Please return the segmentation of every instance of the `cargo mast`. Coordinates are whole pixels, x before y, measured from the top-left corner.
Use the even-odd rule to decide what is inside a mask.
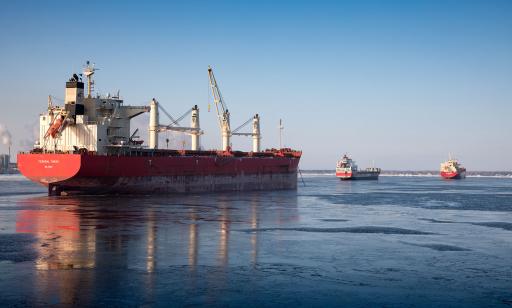
[[[150,104],[150,109],[149,130],[149,148],[152,149],[157,149],[158,147],[158,138],[159,118],[159,114],[158,105],[157,101],[153,98]]]
[[[232,131],[230,125],[230,114],[221,94],[211,67],[209,65],[208,70],[209,81],[213,96],[218,118],[222,136],[222,150],[227,151],[231,148],[230,137],[235,135],[242,136],[253,136],[253,152],[260,152],[260,142],[261,138],[260,127],[260,118],[258,114],[254,116]],[[253,125],[252,133],[243,133],[237,132],[252,121]]]
[[[191,135],[191,150],[195,151],[200,150],[200,136],[204,132],[200,129],[199,112],[199,107],[196,105],[187,111],[182,116],[177,119],[175,119],[153,98],[150,104],[150,112],[149,135],[149,149],[158,149],[158,133],[166,131],[172,131]],[[171,124],[167,125],[161,125],[159,119],[159,109],[171,120]],[[184,127],[178,126],[180,121],[184,119],[184,118],[191,113],[191,127]]]
[[[96,70],[98,70],[98,69],[94,67],[94,63],[90,65],[90,61],[86,61],[86,65],[84,69],[84,74],[87,78],[87,91],[88,89],[87,97],[90,98],[92,97],[92,92],[94,88],[94,82],[92,78],[92,77]]]

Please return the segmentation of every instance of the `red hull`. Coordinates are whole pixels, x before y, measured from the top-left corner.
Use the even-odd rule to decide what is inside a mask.
[[[285,157],[278,155],[270,157],[256,157],[246,156],[242,157],[226,156],[196,156],[192,155],[180,156],[111,156],[80,154],[18,154],[18,166],[21,173],[33,181],[47,186],[58,193],[65,192],[108,193],[110,192],[125,193],[180,192],[263,189],[285,189],[296,188],[296,177],[298,165],[300,158],[300,151],[295,156]]]
[[[465,178],[466,174],[465,174],[466,172],[465,171],[455,172],[442,172],[444,171],[440,172],[441,177],[442,177],[445,179],[461,179]]]
[[[352,177],[352,173],[350,172],[336,172],[336,177],[337,177],[343,180],[344,179],[350,179]]]

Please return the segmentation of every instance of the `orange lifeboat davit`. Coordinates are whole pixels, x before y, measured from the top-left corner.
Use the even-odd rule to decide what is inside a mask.
[[[55,119],[53,123],[49,128],[44,137],[46,138],[49,136],[51,136],[53,138],[55,138],[60,129],[64,122],[64,116],[61,115]]]

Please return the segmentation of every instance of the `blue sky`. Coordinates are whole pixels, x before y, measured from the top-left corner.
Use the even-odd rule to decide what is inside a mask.
[[[185,1],[181,2],[63,1],[16,1],[3,4],[0,13],[0,77],[1,105],[0,122],[12,132],[14,150],[24,149],[31,141],[38,114],[45,109],[47,94],[64,97],[64,83],[72,72],[79,72],[86,60],[94,61],[101,69],[97,74],[97,90],[103,93],[119,91],[127,104],[146,104],[154,96],[176,117],[196,103],[201,109],[201,123],[206,133],[202,144],[208,148],[219,147],[221,138],[214,113],[206,112],[210,96],[206,68],[211,64],[232,115],[232,126],[237,126],[257,112],[262,116],[263,147],[278,146],[278,118],[284,118],[284,144],[304,151],[301,167],[305,169],[331,169],[341,154],[348,152],[363,166],[375,161],[376,165],[388,169],[436,169],[449,152],[461,159],[469,170],[512,170],[512,1]],[[234,148],[247,150],[251,147],[249,138],[237,137],[233,141]],[[147,116],[137,119],[135,124],[144,127]],[[178,144],[181,137],[172,135],[173,143]],[[0,145],[0,153],[7,149]]]

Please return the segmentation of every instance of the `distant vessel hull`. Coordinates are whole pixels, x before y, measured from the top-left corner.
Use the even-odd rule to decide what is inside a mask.
[[[440,174],[442,178],[447,179],[463,179],[466,177],[466,173],[465,171],[455,172],[449,172],[441,171]]]
[[[440,170],[440,176],[445,179],[462,179],[466,177],[466,168],[461,165],[458,160],[450,158],[448,161],[441,163]]]
[[[378,180],[378,178],[380,174],[380,172],[367,171],[358,171],[357,173],[353,172],[336,172],[336,176],[341,180]]]
[[[342,158],[342,159],[337,162],[336,169],[336,176],[341,180],[377,180],[381,170],[380,168],[371,167],[364,170],[359,170],[355,161],[350,158],[346,153]]]
[[[49,194],[59,195],[63,193],[84,193],[89,194],[124,193],[134,194],[208,192],[283,189],[297,189],[297,171],[300,155],[285,157],[273,156],[269,157],[203,156],[186,155],[182,156],[122,156],[75,154],[42,154],[29,153],[18,155],[18,165],[21,173],[31,180],[49,188]]]

